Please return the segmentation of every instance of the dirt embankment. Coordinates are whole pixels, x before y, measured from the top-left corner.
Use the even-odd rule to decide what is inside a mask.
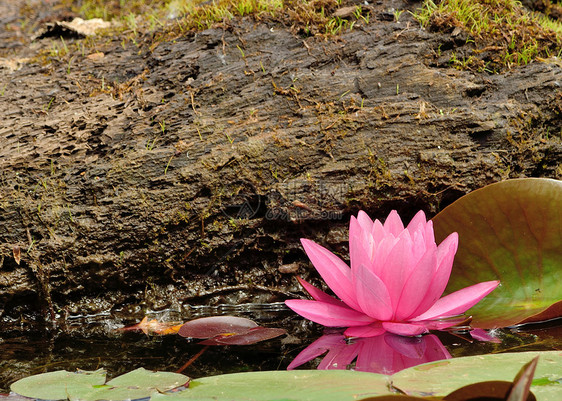
[[[421,207],[431,215],[466,193],[490,183],[512,177],[535,176],[562,178],[561,111],[562,66],[555,58],[494,74],[455,70],[440,58],[467,45],[457,32],[427,31],[406,11],[397,23],[389,9],[417,10],[419,2],[384,1],[366,8],[371,16],[335,38],[311,37],[279,23],[242,17],[200,32],[187,32],[173,40],[154,42],[149,34],[134,43],[115,34],[88,46],[90,39],[44,38],[22,47],[17,40],[4,41],[0,74],[0,139],[0,308],[4,322],[48,316],[176,307],[186,303],[219,303],[279,300],[298,290],[292,275],[308,276],[311,270],[297,238],[310,237],[344,254],[348,216],[361,208],[379,218],[395,207],[408,219]],[[2,4],[3,27],[15,27],[19,10]],[[80,50],[62,59],[55,57],[66,46]],[[19,246],[22,260],[18,265],[12,254]],[[6,29],[2,38],[23,35]]]

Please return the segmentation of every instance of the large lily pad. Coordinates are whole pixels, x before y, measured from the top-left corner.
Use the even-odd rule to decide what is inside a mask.
[[[115,378],[105,384],[105,370],[100,370],[93,372],[79,371],[75,373],[64,371],[56,371],[32,376],[19,380],[11,385],[11,389],[14,393],[35,399],[58,400],[64,399],[85,401],[106,400],[131,400],[149,397],[153,392],[164,392],[184,385],[189,381],[188,377],[177,373],[163,372],[153,372],[140,368]]]
[[[31,398],[36,399],[56,400],[69,398],[69,389],[80,391],[90,391],[94,388],[93,386],[103,385],[105,381],[106,373],[104,369],[100,369],[95,371],[84,371],[70,372],[62,370],[40,374],[24,378],[17,381],[10,386],[11,391],[20,395]]]
[[[172,394],[153,394],[150,400],[157,401],[196,400],[239,401],[353,401],[381,395],[396,394],[397,388],[412,396],[433,396],[442,397],[463,386],[483,381],[498,380],[512,382],[518,371],[527,363],[539,355],[539,360],[531,389],[539,401],[559,401],[562,393],[562,352],[556,351],[496,354],[464,357],[429,363],[406,369],[391,376],[372,373],[341,370],[304,370],[239,373],[215,376],[193,380],[187,390]]]
[[[343,371],[330,371],[304,370],[302,371],[271,371],[229,374],[209,377],[193,380],[187,390],[175,394],[167,395],[157,394],[152,396],[151,400],[165,401],[182,400],[253,401],[336,401],[353,400],[374,395],[388,394],[387,386],[388,376],[363,372]]]
[[[521,323],[546,320],[562,316],[562,231],[562,181],[548,179],[531,178],[510,180],[490,185],[464,196],[438,214],[433,220],[437,240],[441,241],[453,231],[459,232],[459,246],[447,292],[451,292],[479,282],[498,279],[502,284],[482,301],[466,313],[473,315],[473,326],[484,328],[503,327]]]
[[[406,369],[391,376],[371,373],[341,370],[320,370],[274,371],[228,374],[197,379],[189,383],[189,388],[174,392],[165,392],[181,385],[188,377],[174,373],[150,372],[141,368],[116,378],[103,385],[105,373],[100,371],[79,374],[62,371],[35,375],[12,384],[12,391],[41,399],[97,400],[102,399],[121,400],[148,397],[155,401],[197,400],[202,401],[353,401],[380,395],[396,394],[399,389],[413,396],[432,396],[441,397],[461,387],[478,382],[494,380],[511,381],[521,367],[539,355],[539,359],[531,387],[538,401],[559,401],[562,393],[562,352],[558,351],[496,354],[464,357],[429,363]]]
[[[76,394],[75,398],[84,401],[109,400],[133,400],[147,397],[156,392],[165,392],[187,384],[189,380],[189,378],[181,374],[169,372],[155,372],[147,370],[143,368],[140,368],[110,380],[106,385],[88,393]]]
[[[455,358],[444,361],[434,362],[413,367],[397,373],[392,376],[392,382],[395,387],[411,395],[420,396],[443,396],[461,387],[478,382],[501,380],[502,381],[513,381],[518,372],[523,366],[534,358],[539,356],[531,387],[532,392],[536,395],[538,401],[554,401],[559,400],[562,393],[562,351],[546,351],[544,352],[531,352],[496,354]]]

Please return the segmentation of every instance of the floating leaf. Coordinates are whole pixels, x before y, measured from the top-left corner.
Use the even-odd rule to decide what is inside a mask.
[[[180,393],[167,395],[155,394],[150,400],[157,401],[191,400],[242,401],[338,401],[353,400],[371,395],[388,394],[387,385],[387,376],[362,372],[344,371],[306,371],[273,371],[230,374],[208,377],[192,381],[188,389]]]
[[[462,387],[454,391],[443,398],[443,401],[536,401],[536,397],[530,391],[531,382],[539,357],[535,357],[532,361],[524,365],[519,372],[513,382],[503,381],[491,381],[479,382]],[[427,400],[427,398],[417,397],[409,395],[378,396],[362,399],[359,401],[393,401],[397,400],[408,401],[412,401]],[[397,388],[393,386],[393,389],[398,390]]]
[[[411,397],[442,397],[461,387],[480,381],[494,380],[511,382],[521,366],[538,355],[541,355],[531,389],[540,401],[559,401],[562,390],[562,353],[558,351],[549,352],[531,352],[496,354],[456,358],[412,367],[390,376],[380,374],[342,370],[303,370],[243,373],[220,375],[193,380],[186,391],[173,394],[153,394],[151,400],[160,401],[194,400],[241,401],[347,401],[368,399],[377,396],[389,396],[401,390],[406,394],[388,400],[416,400]]]
[[[258,326],[249,330],[246,332],[235,335],[219,336],[200,342],[200,344],[207,345],[248,345],[267,340],[286,334],[286,330],[278,328],[267,328]]]
[[[119,400],[151,397],[155,401],[193,400],[206,401],[350,401],[391,394],[401,391],[410,397],[441,397],[462,386],[466,386],[482,380],[511,380],[517,373],[517,369],[536,356],[540,355],[531,389],[540,401],[559,401],[562,390],[562,353],[558,351],[497,354],[456,358],[444,361],[430,363],[407,369],[390,376],[379,374],[344,370],[312,371],[307,370],[240,373],[208,377],[190,381],[188,389],[182,389],[188,378],[176,373],[150,372],[141,368],[116,378],[103,385],[105,375],[104,371],[71,373],[65,371],[53,372],[29,377],[12,384],[12,392],[40,399],[64,399],[90,401],[101,399]],[[527,366],[524,374],[518,375],[524,382],[529,378],[531,370]],[[397,400],[409,398],[398,397]]]
[[[481,399],[489,401],[505,401],[512,387],[513,383],[506,381],[488,381],[484,382],[480,382],[465,386],[457,390],[443,398],[443,401],[462,401],[481,400]],[[532,401],[535,401],[534,397]]]
[[[502,284],[467,313],[473,316],[472,326],[483,328],[503,327],[521,323],[546,320],[562,316],[562,287],[560,283],[560,273],[562,269],[562,182],[549,179],[530,178],[510,180],[490,185],[464,196],[445,209],[433,219],[436,237],[438,243],[453,231],[459,232],[459,246],[450,280],[446,292],[451,292],[479,282],[498,279]]]
[[[249,319],[231,316],[216,316],[214,317],[206,317],[193,320],[183,324],[178,333],[180,336],[194,338],[210,338],[218,335],[233,334],[237,334],[246,332],[250,329],[257,327],[257,323]]]
[[[543,352],[527,352],[483,355],[467,357],[462,357],[421,365],[398,372],[391,377],[393,385],[410,395],[419,396],[443,396],[459,388],[479,382],[488,382],[495,381],[512,382],[522,367],[533,358],[540,356],[535,372],[535,377],[531,389],[539,401],[559,401],[562,393],[562,352],[556,351],[547,351]]]
[[[69,372],[64,370],[45,373],[27,377],[17,381],[10,386],[11,391],[23,396],[38,399],[54,400],[63,399],[67,399],[69,389],[84,390],[93,390],[92,386],[103,385],[105,381],[106,373],[103,369],[93,371],[85,371]]]
[[[140,368],[113,379],[105,384],[105,371],[100,370],[92,372],[80,371],[73,373],[65,371],[56,371],[32,376],[19,380],[11,385],[11,389],[14,393],[35,399],[54,400],[68,399],[86,401],[105,400],[129,400],[149,397],[153,392],[163,392],[186,385],[189,381],[188,377],[177,373],[163,372],[153,372]]]
[[[258,326],[254,321],[244,318],[229,316],[218,316],[201,318],[190,321],[181,326],[178,334],[184,337],[195,338],[207,338],[199,344],[210,345],[247,345],[274,338],[286,334],[286,330],[275,328],[266,328]]]
[[[162,393],[185,385],[190,381],[188,377],[181,374],[168,372],[154,372],[140,368],[133,371],[115,378],[106,383],[106,385],[89,393],[76,394],[70,393],[74,397],[83,401],[110,400],[133,400],[148,397],[154,393]]]

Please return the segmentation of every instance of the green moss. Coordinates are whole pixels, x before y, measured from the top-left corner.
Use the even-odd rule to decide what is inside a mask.
[[[532,61],[559,55],[562,36],[562,23],[545,15],[528,11],[517,0],[444,0],[436,4],[431,0],[425,0],[422,8],[413,15],[426,29],[451,33],[465,31],[468,36],[465,46],[461,46],[465,54],[459,56],[458,52],[453,52],[450,61],[451,65],[460,69],[469,69],[482,71],[497,72],[515,65],[525,65]]]
[[[237,17],[250,16],[258,20],[270,19],[294,27],[298,31],[306,35],[337,35],[354,27],[356,23],[367,24],[371,15],[358,5],[352,16],[344,17],[332,16],[333,12],[344,6],[342,0],[214,0],[210,1],[200,0],[84,0],[80,2],[73,0],[64,0],[61,6],[79,14],[85,19],[100,18],[121,22],[114,29],[131,31],[135,37],[139,31],[163,30],[166,37],[185,33],[190,30],[203,30]]]

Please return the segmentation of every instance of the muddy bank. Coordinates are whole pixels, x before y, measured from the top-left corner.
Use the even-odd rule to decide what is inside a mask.
[[[562,178],[561,64],[555,57],[493,75],[452,69],[444,60],[467,44],[455,32],[425,30],[405,11],[397,23],[388,9],[416,10],[421,2],[384,1],[368,7],[370,19],[334,38],[311,37],[280,23],[239,18],[200,32],[187,32],[171,41],[155,41],[156,33],[150,33],[135,42],[113,34],[86,46],[93,39],[48,38],[32,41],[24,31],[18,43],[13,34],[1,50],[0,148],[0,308],[3,322],[25,322],[112,310],[136,313],[203,303],[270,302],[301,294],[293,275],[315,276],[297,240],[302,236],[318,240],[344,255],[348,216],[360,209],[382,218],[395,207],[408,219],[420,208],[432,215],[464,194],[490,183],[510,178],[532,176]],[[4,6],[3,27],[13,26],[18,11]],[[66,57],[56,56],[66,46],[72,50]],[[22,249],[19,265],[13,256],[16,248]]]

